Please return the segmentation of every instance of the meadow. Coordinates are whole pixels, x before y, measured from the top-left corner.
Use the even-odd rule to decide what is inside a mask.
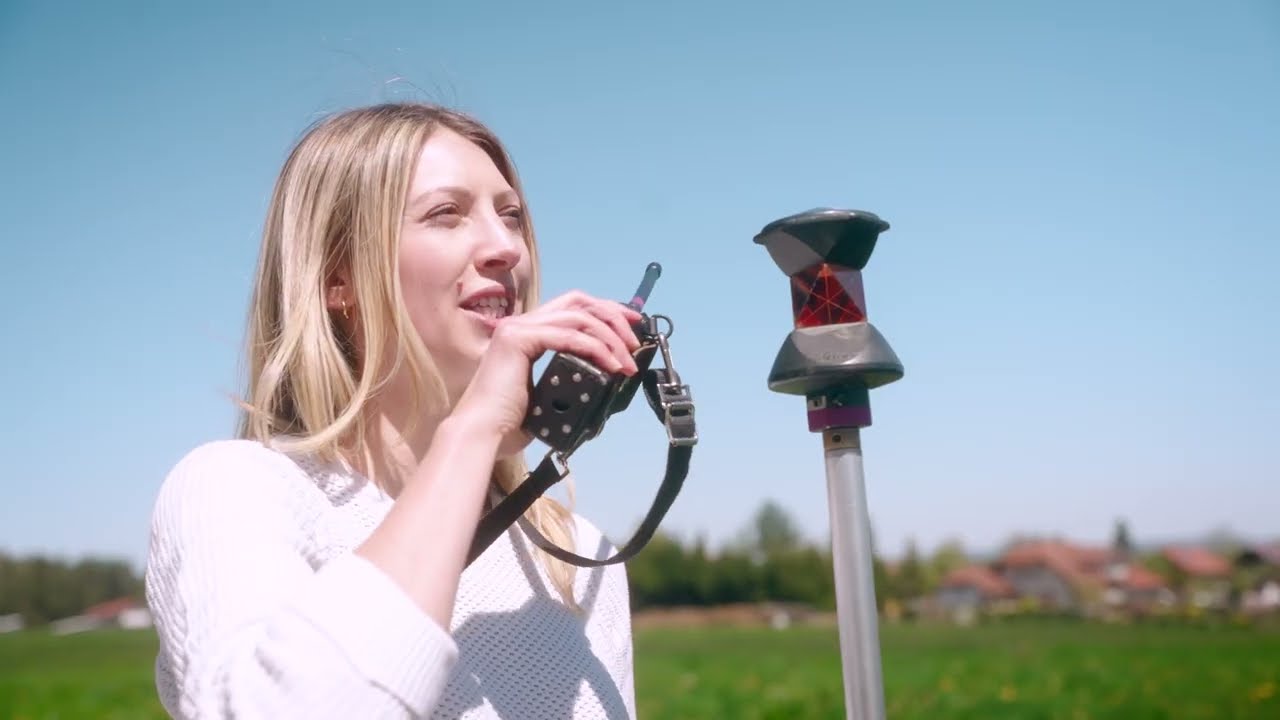
[[[1016,718],[1020,720],[1280,719],[1280,631],[1230,626],[1150,625],[1105,625],[1066,621],[1018,621],[970,628],[906,624],[881,627],[888,717],[895,719]],[[837,641],[834,628],[796,627],[779,631],[762,628],[657,628],[636,631],[637,702],[640,718],[733,718],[747,720],[844,717]],[[153,692],[151,672],[156,640],[151,633],[104,631],[56,638],[37,630],[0,636],[0,720],[36,720],[164,718]]]

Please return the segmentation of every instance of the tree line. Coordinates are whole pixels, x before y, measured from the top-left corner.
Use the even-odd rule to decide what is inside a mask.
[[[39,555],[16,557],[0,552],[0,616],[19,613],[27,625],[39,625],[78,614],[92,605],[121,597],[142,598],[143,588],[142,580],[129,563],[115,559],[89,558],[74,561]]]
[[[794,519],[777,502],[767,501],[759,509],[736,537],[714,552],[703,539],[685,541],[659,531],[643,551],[627,563],[633,608],[750,603],[769,601],[803,603],[823,610],[835,607],[834,578],[829,544],[805,542]],[[92,605],[121,597],[143,598],[143,579],[128,563],[120,560],[93,558],[73,561],[43,556],[14,557],[0,552],[0,616],[17,613],[31,626],[78,614]],[[882,610],[887,600],[903,601],[931,591],[949,570],[966,562],[959,543],[949,543],[924,558],[911,543],[891,573],[878,553],[874,562],[877,600]]]
[[[702,606],[769,601],[803,603],[822,610],[835,608],[834,574],[829,542],[817,544],[804,541],[797,525],[780,504],[766,500],[739,535],[714,553],[701,538],[686,542],[661,532],[627,565],[633,609],[668,606]],[[874,550],[873,568],[877,603],[882,611],[888,601],[904,602],[935,590],[948,572],[969,562],[959,541],[944,543],[926,558],[913,542],[908,542],[900,560],[891,566]]]

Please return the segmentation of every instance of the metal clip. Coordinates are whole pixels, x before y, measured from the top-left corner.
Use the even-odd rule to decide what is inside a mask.
[[[652,330],[652,334],[656,337],[658,346],[663,358],[664,366],[668,373],[670,380],[669,386],[679,384],[679,375],[674,366],[671,356],[668,339],[674,331],[674,324],[669,317],[661,315],[653,315],[649,323]],[[657,322],[659,318],[667,321],[669,330],[665,334],[657,330]]]
[[[668,316],[656,315],[649,316],[646,329],[662,354],[664,369],[656,372],[659,381],[655,383],[657,398],[649,398],[656,403],[655,410],[659,410],[670,443],[674,446],[693,446],[698,440],[695,424],[693,401],[688,386],[681,383],[679,375],[673,364],[668,339],[674,331],[674,324]],[[659,320],[665,320],[668,325],[665,333],[659,329]]]
[[[573,450],[562,452],[553,450],[549,452],[547,456],[551,461],[557,473],[558,479],[561,480],[569,474],[568,459]]]

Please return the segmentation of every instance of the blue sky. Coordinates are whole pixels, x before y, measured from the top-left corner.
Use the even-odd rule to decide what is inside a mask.
[[[143,557],[152,498],[167,469],[193,445],[231,433],[241,325],[267,192],[290,143],[319,115],[356,104],[397,99],[437,100],[480,115],[509,143],[529,192],[549,295],[575,287],[625,300],[651,259],[665,266],[649,308],[676,318],[675,363],[695,390],[701,438],[687,485],[665,527],[717,543],[733,536],[766,497],[784,503],[814,539],[828,526],[820,438],[807,432],[802,399],[769,393],[764,379],[791,322],[787,281],[751,236],[769,220],[820,205],[873,210],[891,223],[864,275],[871,317],[906,364],[905,380],[873,393],[875,425],[865,432],[867,484],[879,545],[892,555],[912,536],[926,549],[951,536],[985,549],[1018,532],[1052,532],[1102,542],[1123,516],[1139,542],[1229,528],[1248,535],[1280,535],[1280,469],[1270,436],[1280,429],[1280,349],[1274,316],[1280,306],[1280,5],[1257,0],[1213,3],[739,3],[219,3],[206,5],[7,2],[0,11],[0,167],[4,168],[2,263],[8,420],[0,445],[7,462],[0,549]],[[640,406],[575,456],[579,509],[622,538],[649,505],[663,466],[661,429]]]

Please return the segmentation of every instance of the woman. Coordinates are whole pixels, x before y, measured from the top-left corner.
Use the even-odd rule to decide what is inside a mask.
[[[165,479],[154,508],[146,591],[160,637],[156,684],[165,709],[179,718],[617,718],[634,716],[629,603],[623,565],[585,572],[548,556],[515,532],[506,533],[469,567],[464,559],[491,485],[510,490],[523,480],[524,419],[532,362],[547,351],[570,351],[613,371],[634,374],[635,312],[618,303],[571,292],[534,309],[538,283],[536,243],[520,184],[504,148],[488,129],[462,114],[423,104],[388,104],[330,116],[306,133],[283,166],[268,209],[249,322],[249,385],[238,438],[205,443],[182,458]],[[614,550],[595,527],[547,497],[530,508],[529,519],[550,539],[581,554],[604,557]]]

